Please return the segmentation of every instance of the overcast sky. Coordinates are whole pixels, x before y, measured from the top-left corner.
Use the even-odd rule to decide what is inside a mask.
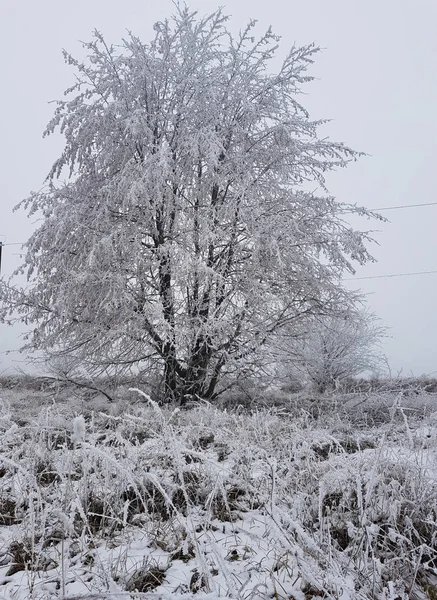
[[[304,44],[314,41],[324,48],[311,72],[318,79],[307,87],[308,95],[304,102],[312,117],[333,119],[323,133],[371,155],[328,178],[330,192],[340,200],[374,208],[437,202],[437,38],[435,31],[437,16],[437,0],[233,0],[218,2],[210,0],[193,0],[188,4],[202,13],[210,12],[222,4],[232,17],[230,28],[236,30],[244,26],[250,18],[258,19],[260,31],[272,25],[275,32],[282,36],[281,47],[284,54],[293,43]],[[0,0],[1,87],[0,106],[2,141],[0,145],[1,189],[0,239],[8,243],[26,241],[34,225],[22,212],[12,213],[12,208],[33,189],[38,189],[62,147],[62,137],[42,138],[42,133],[55,107],[48,101],[61,98],[63,91],[73,82],[73,71],[63,63],[61,49],[65,48],[74,55],[82,55],[79,40],[89,41],[93,28],[99,29],[110,42],[117,43],[128,29],[146,39],[150,39],[153,23],[172,14],[174,5],[168,0],[77,0],[68,3],[57,0]],[[346,284],[367,294],[369,305],[391,329],[391,337],[383,347],[394,374],[402,368],[405,375],[437,372],[437,273],[420,276],[357,280]],[[377,263],[357,269],[356,277],[369,277],[390,274],[437,270],[437,205],[421,208],[383,212],[390,224],[360,223],[363,228],[378,228],[377,238],[380,245],[373,248]],[[19,346],[18,329],[0,328],[0,371],[24,365],[17,356],[3,353]],[[8,274],[18,265],[19,246],[5,246],[3,253],[3,273]]]

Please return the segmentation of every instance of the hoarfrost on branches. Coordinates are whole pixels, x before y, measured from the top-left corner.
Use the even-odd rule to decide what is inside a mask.
[[[15,310],[33,329],[26,345],[54,355],[74,355],[85,361],[90,372],[101,373],[157,368],[163,376],[166,398],[182,398],[192,395],[211,398],[218,393],[227,374],[236,375],[282,326],[353,301],[340,284],[342,272],[353,271],[352,262],[364,263],[371,258],[366,248],[367,233],[355,231],[342,219],[345,212],[368,214],[364,209],[340,203],[326,194],[325,174],[356,159],[358,154],[346,146],[317,136],[322,121],[312,121],[299,100],[302,86],[312,79],[306,72],[318,50],[315,46],[293,47],[276,73],[270,69],[279,41],[270,29],[260,39],[253,39],[253,21],[235,38],[229,32],[221,9],[202,19],[184,7],[169,21],[155,24],[155,39],[146,45],[131,33],[119,46],[109,46],[97,30],[92,41],[84,45],[89,56],[82,63],[65,52],[65,61],[76,70],[77,79],[58,106],[45,135],[60,131],[65,137],[65,148],[49,173],[46,187],[21,203],[32,214],[43,214],[41,224],[29,240],[23,271],[27,271],[28,285],[25,290],[2,283],[2,320],[10,319]],[[310,184],[323,191],[320,195],[308,192]]]
[[[381,350],[381,342],[387,335],[387,329],[374,314],[366,310],[356,308],[343,314],[339,311],[335,314],[315,317],[307,322],[299,335],[292,329],[281,336],[277,343],[281,357],[278,362],[285,366],[288,376],[304,382],[313,384],[318,391],[323,393],[330,389],[334,389],[347,380],[363,374],[379,375],[384,359]]]

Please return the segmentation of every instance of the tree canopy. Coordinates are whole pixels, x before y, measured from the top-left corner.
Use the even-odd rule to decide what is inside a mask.
[[[117,46],[109,45],[97,30],[91,42],[84,44],[88,56],[82,62],[65,53],[65,60],[76,71],[76,81],[59,103],[45,135],[59,131],[65,138],[64,150],[50,171],[45,187],[22,202],[30,214],[43,215],[38,227],[29,240],[22,271],[27,273],[28,285],[21,288],[2,282],[2,320],[16,314],[33,328],[26,347],[57,356],[76,356],[94,373],[125,372],[131,369],[157,369],[162,375],[166,398],[196,396],[211,398],[220,391],[222,378],[237,375],[278,330],[310,315],[327,314],[351,302],[351,295],[340,285],[343,271],[353,272],[353,261],[362,264],[371,259],[366,246],[369,234],[354,230],[345,219],[345,213],[371,214],[353,205],[338,202],[326,192],[325,174],[356,159],[358,154],[343,144],[318,136],[323,121],[313,121],[300,101],[301,89],[312,77],[306,72],[319,48],[312,45],[292,48],[276,71],[272,67],[280,39],[269,29],[261,38],[254,38],[254,21],[234,37],[221,10],[203,18],[184,7],[169,20],[155,24],[155,38],[147,44],[131,33]]]

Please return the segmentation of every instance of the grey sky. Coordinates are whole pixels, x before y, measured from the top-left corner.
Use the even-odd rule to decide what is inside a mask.
[[[436,0],[300,0],[229,0],[224,7],[232,16],[231,29],[243,27],[250,17],[258,19],[260,31],[270,25],[282,36],[281,47],[284,53],[293,42],[304,44],[313,41],[325,49],[318,57],[311,73],[319,79],[308,86],[304,103],[314,116],[334,119],[325,129],[327,135],[372,155],[328,178],[329,191],[340,199],[373,208],[437,201],[437,39],[435,32],[437,5]],[[32,230],[32,224],[22,212],[12,214],[12,207],[34,189],[39,187],[62,146],[61,137],[42,140],[41,134],[54,109],[47,101],[62,98],[62,91],[72,83],[73,71],[62,62],[61,47],[79,56],[82,51],[78,40],[89,40],[92,28],[98,28],[110,42],[118,42],[127,28],[148,39],[154,22],[171,14],[174,5],[168,0],[156,2],[141,0],[78,0],[68,3],[57,0],[1,0],[0,9],[2,72],[0,161],[2,176],[0,231],[11,242],[24,242]],[[393,371],[418,374],[437,371],[437,278],[435,274],[413,277],[363,280],[346,284],[369,294],[369,305],[392,329],[384,348]],[[407,210],[383,212],[391,224],[361,222],[360,226],[380,229],[373,252],[379,262],[357,270],[357,277],[437,269],[437,206]],[[18,346],[18,330],[0,327],[0,348],[3,352]],[[4,248],[3,273],[10,273],[18,264],[18,245]],[[192,0],[189,5],[203,13],[213,11],[221,3],[210,0]],[[18,364],[16,356],[0,354],[0,371]]]

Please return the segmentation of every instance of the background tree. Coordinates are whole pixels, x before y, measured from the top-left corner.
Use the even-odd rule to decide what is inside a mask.
[[[382,339],[387,335],[387,328],[382,325],[376,315],[366,310],[355,309],[342,314],[336,314],[318,317],[310,319],[301,335],[288,340],[282,347],[284,364],[288,364],[289,371],[295,379],[299,379],[304,382],[313,384],[318,391],[322,393],[329,389],[333,389],[346,380],[366,373],[374,375],[380,373],[384,360],[380,347]],[[284,347],[288,355],[284,358]]]
[[[358,157],[349,147],[317,136],[321,121],[313,121],[298,100],[301,86],[312,79],[305,73],[318,49],[313,46],[293,47],[276,73],[270,67],[279,40],[270,30],[258,40],[253,39],[253,21],[235,39],[226,28],[227,18],[220,10],[203,19],[183,8],[171,20],[155,24],[155,39],[147,45],[131,34],[118,46],[108,45],[97,30],[91,43],[83,44],[89,56],[81,63],[65,52],[65,61],[76,69],[76,83],[66,92],[71,98],[60,101],[45,134],[59,130],[65,137],[65,148],[51,170],[45,187],[21,203],[32,214],[42,215],[41,223],[29,240],[22,272],[27,272],[28,286],[21,288],[2,282],[3,321],[16,314],[33,328],[25,348],[41,350],[52,356],[76,356],[94,373],[116,373],[155,367],[161,371],[168,399],[193,394],[212,399],[224,374],[236,374],[272,334],[304,317],[332,311],[339,302],[351,303],[353,299],[339,284],[343,270],[352,271],[351,260],[362,264],[370,258],[365,246],[369,234],[355,231],[341,217],[346,212],[367,212],[308,191],[310,185],[325,191],[325,174]]]

